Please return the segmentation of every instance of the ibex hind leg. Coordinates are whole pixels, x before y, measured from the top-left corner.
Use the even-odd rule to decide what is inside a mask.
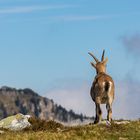
[[[102,119],[102,111],[100,106],[101,105],[96,103],[96,115],[94,123],[95,124],[99,123]]]
[[[107,119],[110,123],[112,120],[112,104],[108,103],[107,105],[106,103],[107,115]]]

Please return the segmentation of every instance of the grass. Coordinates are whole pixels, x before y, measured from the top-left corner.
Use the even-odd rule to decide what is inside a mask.
[[[52,121],[46,121],[33,118],[29,121],[33,124],[31,127],[20,132],[15,132],[7,131],[6,130],[4,134],[0,134],[0,140],[140,140],[140,121],[131,121],[130,123],[126,124],[118,124],[112,123],[112,125],[111,126],[107,126],[106,124],[93,125],[89,125],[70,127],[66,127],[59,123]]]

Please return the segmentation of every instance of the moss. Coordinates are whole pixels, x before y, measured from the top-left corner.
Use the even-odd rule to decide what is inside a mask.
[[[10,123],[16,118],[13,116],[9,116],[11,117],[7,117],[7,118],[2,120],[1,122],[0,120],[0,126],[4,126],[3,127],[10,125]]]
[[[23,115],[19,113],[20,114],[15,115],[15,117],[17,120],[21,120],[25,118],[24,117]]]

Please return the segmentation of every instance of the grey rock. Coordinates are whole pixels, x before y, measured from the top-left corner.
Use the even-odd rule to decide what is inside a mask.
[[[5,132],[1,130],[0,129],[0,134],[4,134]]]
[[[28,127],[32,125],[28,122],[28,120],[30,117],[30,115],[16,114],[18,115],[11,116],[1,120],[0,123],[0,128],[3,128],[8,129],[14,131],[18,131],[23,130],[23,129]]]

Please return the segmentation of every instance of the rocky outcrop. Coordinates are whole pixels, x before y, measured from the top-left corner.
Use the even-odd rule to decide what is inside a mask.
[[[57,120],[63,122],[69,122],[74,120],[78,120],[82,121],[87,117],[83,117],[83,115],[80,115],[76,114],[71,110],[72,111],[67,111],[66,109],[61,106],[54,103],[53,100],[40,96],[35,92],[32,90],[27,88],[25,89],[17,89],[4,86],[0,90],[0,119],[2,119],[8,116],[18,114],[18,113],[27,114],[43,119],[48,120]]]
[[[7,117],[7,118],[1,120],[0,123],[0,128],[8,129],[9,130],[18,131],[23,130],[23,129],[31,126],[31,125],[28,121],[28,119],[31,117],[29,115],[17,114],[16,115]]]

